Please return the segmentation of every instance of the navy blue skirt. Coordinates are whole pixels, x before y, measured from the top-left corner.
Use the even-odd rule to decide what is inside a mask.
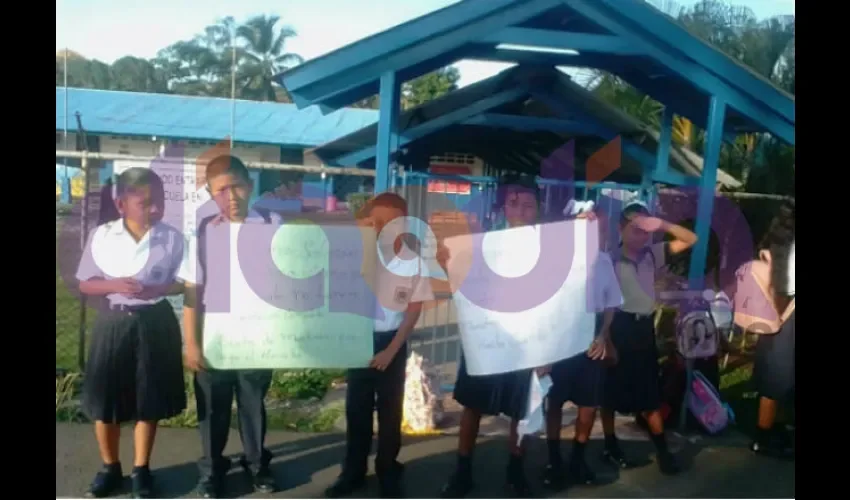
[[[461,356],[460,366],[454,391],[454,399],[464,407],[477,411],[485,415],[497,415],[504,414],[512,419],[519,420],[525,417],[532,373],[531,369],[494,375],[476,376],[469,375],[466,370],[464,357]]]
[[[551,370],[551,377],[553,384],[548,395],[549,405],[559,407],[569,401],[580,407],[589,407],[593,408],[601,406],[604,387],[605,374],[607,368],[603,361],[594,360],[588,357],[585,352],[575,356],[555,363]]]
[[[607,368],[604,385],[603,408],[621,413],[635,413],[660,409],[661,399],[658,354],[655,338],[654,320],[653,315],[638,315],[617,310],[614,316],[610,331],[612,343],[618,354],[618,360],[616,364]]]
[[[795,318],[796,312],[793,312],[775,335],[760,335],[756,347],[753,377],[759,396],[778,401],[784,401],[792,395],[795,388]]]
[[[184,383],[181,330],[173,309],[166,299],[157,303],[131,312],[104,310],[98,315],[93,328],[83,387],[82,407],[87,416],[92,420],[115,424],[134,421],[155,421],[172,417],[181,413],[186,406],[186,393]]]

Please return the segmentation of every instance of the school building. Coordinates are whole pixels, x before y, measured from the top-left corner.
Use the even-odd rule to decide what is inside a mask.
[[[56,151],[82,150],[78,137],[77,114],[88,139],[88,152],[146,158],[151,158],[161,154],[168,148],[178,148],[188,166],[218,145],[229,143],[231,132],[234,138],[232,153],[247,163],[256,162],[282,165],[283,170],[251,169],[257,197],[292,179],[292,172],[285,171],[285,166],[319,165],[315,157],[305,153],[315,147],[374,123],[377,119],[377,111],[360,109],[343,109],[324,116],[317,108],[301,110],[290,104],[188,96],[56,87]],[[150,161],[119,159],[90,162],[90,166],[97,169],[98,176],[92,176],[90,189],[95,190],[100,183],[112,175],[132,166],[149,167]],[[355,181],[335,184],[333,194],[341,199],[361,187]],[[319,174],[306,173],[298,176],[304,183],[319,182]],[[64,159],[57,155],[57,165],[67,161],[69,166],[79,166],[80,159]]]

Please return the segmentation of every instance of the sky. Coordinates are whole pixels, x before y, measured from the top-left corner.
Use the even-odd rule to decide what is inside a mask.
[[[256,14],[275,14],[297,31],[298,36],[288,42],[287,51],[298,54],[308,60],[437,9],[453,4],[458,0],[155,0],[140,2],[116,2],[112,0],[57,0],[56,29],[56,50],[68,48],[87,57],[110,63],[127,54],[151,59],[161,49],[176,41],[191,38],[218,19],[230,15],[240,22]],[[759,18],[795,13],[795,0],[732,0],[731,4],[749,6]],[[456,64],[461,73],[461,86],[489,77],[508,66],[503,64],[462,61]],[[693,5],[698,0],[676,0],[680,5]]]

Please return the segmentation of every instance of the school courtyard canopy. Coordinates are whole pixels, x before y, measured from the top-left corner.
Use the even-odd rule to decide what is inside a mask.
[[[572,81],[568,75],[554,68],[521,65],[401,113],[399,117],[400,163],[413,166],[426,165],[429,157],[449,152],[474,155],[499,168],[535,175],[546,175],[539,168],[549,156],[567,146],[575,156],[575,180],[587,180],[586,164],[594,154],[603,153],[597,163],[612,160],[601,151],[607,146],[621,146],[620,167],[606,176],[604,180],[640,185],[644,174],[653,168],[658,144],[658,133]],[[311,150],[324,164],[338,166],[374,166],[378,127],[374,124]],[[697,181],[702,169],[702,158],[686,149],[670,146],[670,171],[658,175],[673,184],[687,184]],[[726,188],[741,187],[739,181],[720,170],[717,183]],[[620,157],[620,148],[616,148],[616,155]]]
[[[692,252],[690,275],[693,286],[700,286],[704,275],[721,142],[737,132],[767,132],[792,145],[795,141],[795,99],[718,50],[693,36],[675,21],[642,0],[465,0],[349,45],[277,76],[299,107],[318,105],[325,113],[378,93],[380,105],[375,152],[376,190],[387,189],[391,162],[407,137],[400,131],[400,83],[463,59],[479,59],[548,67],[590,67],[612,72],[665,105],[654,162],[643,162],[644,177],[651,182],[671,183],[669,164],[673,114],[684,116],[707,131],[702,174],[699,179],[696,232],[700,240]],[[530,93],[552,109],[566,104],[562,97],[534,80],[528,82]],[[568,117],[571,109],[561,109],[560,118]]]

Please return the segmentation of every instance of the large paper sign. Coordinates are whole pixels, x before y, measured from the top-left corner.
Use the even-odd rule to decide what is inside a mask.
[[[207,294],[207,311],[204,317],[203,351],[208,365],[217,369],[330,368],[366,367],[373,356],[373,317],[375,298],[362,276],[364,267],[363,249],[371,238],[374,246],[374,232],[366,233],[355,226],[319,226],[310,224],[288,223],[280,226],[262,224],[222,225],[208,228],[203,242],[209,245],[230,243],[229,302],[226,313],[210,305],[212,300]],[[209,276],[205,277],[209,294],[227,279],[217,275],[208,256]]]
[[[449,278],[452,285],[466,367],[470,375],[488,375],[544,366],[586,351],[594,338],[595,315],[586,295],[588,269],[593,269],[598,253],[598,230],[596,221],[576,220],[453,237],[444,240],[450,256],[447,264]]]

